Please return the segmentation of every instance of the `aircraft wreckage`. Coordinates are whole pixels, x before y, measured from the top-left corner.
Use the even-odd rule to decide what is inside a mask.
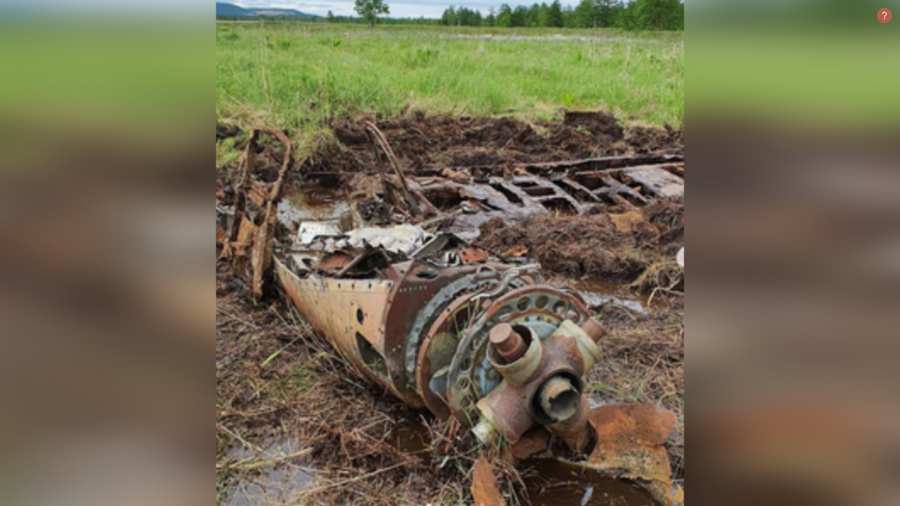
[[[290,160],[290,144],[276,131],[286,150],[281,170],[267,182],[251,176],[253,148],[260,132],[254,130],[241,168],[243,175],[233,188],[233,207],[218,207],[217,240],[259,294],[270,266],[277,283],[305,318],[368,378],[411,406],[427,409],[439,418],[454,417],[473,430],[479,441],[508,443],[513,456],[521,458],[549,449],[554,438],[565,444],[570,463],[642,484],[661,504],[673,503],[669,464],[663,445],[676,422],[673,413],[648,405],[615,405],[592,408],[584,391],[585,375],[601,358],[604,330],[576,292],[543,283],[540,266],[520,259],[503,259],[466,243],[466,232],[507,208],[511,217],[543,212],[563,204],[578,213],[589,203],[618,198],[637,206],[656,198],[683,198],[683,163],[677,158],[620,157],[526,166],[525,175],[511,180],[490,176],[463,182],[432,176],[405,177],[398,167],[379,167],[383,183],[384,222],[397,210],[420,219],[420,224],[402,223],[379,227],[354,225],[351,220],[301,221],[290,239],[276,242],[274,230],[281,189]],[[446,213],[431,202],[448,193],[464,197],[451,202],[462,209],[463,220],[440,220]],[[455,222],[441,232],[428,224]],[[643,194],[627,183],[640,178]],[[388,147],[382,146],[388,162],[393,158]],[[381,144],[377,131],[372,133],[374,144]],[[440,219],[422,221],[429,212]]]

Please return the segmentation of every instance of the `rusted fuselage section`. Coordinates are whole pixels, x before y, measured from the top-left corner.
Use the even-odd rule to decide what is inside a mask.
[[[291,222],[291,238],[277,242],[272,224],[287,161],[273,184],[263,188],[247,175],[234,186],[235,213],[218,213],[217,242],[223,245],[223,255],[250,267],[253,292],[260,294],[264,268],[271,263],[277,284],[309,322],[332,343],[336,350],[371,380],[414,407],[425,408],[441,418],[455,417],[485,443],[501,442],[509,457],[522,459],[554,449],[553,440],[561,441],[573,466],[585,467],[644,485],[662,505],[672,503],[669,465],[662,445],[674,425],[674,415],[662,409],[638,405],[590,407],[584,389],[587,372],[600,360],[604,330],[576,292],[544,283],[538,264],[502,259],[467,244],[482,223],[497,216],[513,220],[544,213],[583,214],[597,205],[643,206],[657,199],[683,199],[683,163],[666,157],[614,157],[516,167],[511,178],[487,170],[428,174],[423,172],[404,180],[383,171],[382,211],[366,218],[362,204],[349,219]],[[363,220],[397,223],[397,210],[408,217],[415,213],[423,225],[363,226]],[[243,173],[251,174],[248,161]]]
[[[563,442],[572,454],[592,457],[579,464],[649,484],[647,488],[663,503],[668,502],[669,481],[667,460],[659,461],[662,444],[654,439],[646,454],[654,458],[655,468],[622,470],[622,462],[597,449],[626,448],[631,455],[643,444],[639,438],[630,446],[618,431],[627,431],[628,423],[605,432],[614,435],[618,445],[600,439],[603,414],[590,408],[584,390],[585,373],[601,358],[600,343],[605,331],[575,292],[543,283],[538,264],[504,262],[447,234],[434,235],[412,225],[340,231],[335,225],[303,223],[294,244],[277,254],[274,261],[276,280],[297,308],[341,353],[369,378],[412,406],[426,408],[441,418],[453,417],[472,429],[480,441],[487,443],[500,442],[510,447],[510,455],[524,457],[548,450],[553,437]],[[665,420],[657,424],[668,434]]]

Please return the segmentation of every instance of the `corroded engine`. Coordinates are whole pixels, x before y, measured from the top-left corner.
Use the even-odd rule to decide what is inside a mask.
[[[454,243],[449,237],[439,236],[418,247],[409,260],[392,263],[386,261],[387,250],[364,248],[353,258],[340,248],[311,263],[313,249],[276,260],[277,278],[300,311],[335,344],[336,348],[371,378],[411,405],[427,408],[441,418],[452,416],[473,427],[483,441],[499,436],[512,444],[537,424],[562,437],[577,452],[587,443],[587,399],[582,395],[583,375],[601,356],[597,343],[604,332],[575,293],[541,283],[538,265],[514,265],[491,260],[483,250],[446,248]],[[324,275],[318,266],[343,265],[341,277]],[[348,276],[347,266],[371,266],[357,277]],[[444,248],[434,247],[436,242],[446,243]]]

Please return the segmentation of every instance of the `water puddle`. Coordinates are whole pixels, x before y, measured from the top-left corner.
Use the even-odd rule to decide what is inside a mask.
[[[569,505],[592,506],[654,506],[659,504],[648,491],[636,484],[623,480],[613,479],[598,472],[583,469],[575,465],[552,459],[529,459],[518,466],[533,506],[552,506]]]
[[[388,437],[388,443],[405,453],[414,455],[422,459],[428,459],[430,452],[430,442],[431,438],[428,429],[417,419],[402,419],[392,427]]]
[[[552,506],[569,505],[592,506],[655,506],[659,504],[648,491],[637,484],[624,480],[614,479],[597,471],[587,470],[568,462],[547,458],[526,459],[517,466],[533,506]],[[387,441],[395,448],[424,460],[430,456],[430,434],[426,426],[417,418],[406,418],[399,421],[392,427]]]
[[[237,472],[235,481],[230,484],[221,501],[222,506],[248,506],[304,503],[302,493],[315,484],[316,477],[313,469],[305,466],[306,460],[302,458],[304,447],[292,441],[269,442],[260,454],[253,453],[243,447],[237,447],[228,452],[228,457],[241,471]]]
[[[338,221],[344,215],[350,212],[352,208],[351,204],[332,188],[327,188],[316,185],[300,187],[285,194],[278,205],[278,221],[295,230],[300,221],[322,221],[333,220]]]

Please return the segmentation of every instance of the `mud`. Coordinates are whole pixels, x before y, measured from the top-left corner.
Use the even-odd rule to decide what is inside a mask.
[[[399,118],[380,120],[375,123],[394,148],[401,166],[412,171],[450,167],[507,166],[519,163],[537,163],[631,154],[662,153],[683,155],[683,132],[669,128],[620,127],[613,116],[600,112],[563,112],[558,119],[526,122],[511,118],[455,117],[439,114],[411,113]],[[338,118],[329,125],[334,135],[333,139],[323,140],[322,147],[301,165],[301,172],[367,172],[376,166],[372,146],[363,127],[364,118]]]
[[[653,264],[672,260],[684,243],[683,204],[660,200],[641,211],[614,212],[620,210],[608,207],[593,214],[577,216],[545,215],[509,224],[498,218],[482,225],[478,244],[492,251],[508,251],[513,248],[524,247],[527,255],[539,261],[543,269],[562,276],[582,280],[633,283]]]
[[[260,298],[248,297],[249,287],[221,260],[217,266],[217,504],[381,504],[470,503],[471,468],[481,452],[469,431],[409,408],[370,383],[336,356],[331,347],[271,288]],[[587,384],[594,405],[619,402],[647,402],[665,407],[678,414],[677,428],[666,444],[676,484],[683,484],[684,452],[683,394],[683,272],[666,270],[684,243],[684,206],[681,200],[653,199],[644,205],[600,201],[579,215],[551,212],[518,220],[493,219],[477,223],[479,245],[494,253],[537,259],[554,283],[582,291],[608,332],[602,341],[603,359],[592,371]],[[410,176],[470,180],[486,167],[494,177],[512,178],[517,165],[633,154],[683,154],[683,133],[669,128],[622,127],[604,113],[564,113],[557,120],[528,123],[509,118],[477,118],[412,113],[376,122],[396,153],[398,163]],[[376,156],[360,118],[342,118],[332,121],[333,136],[323,138],[316,151],[290,168],[285,197],[279,206],[276,237],[283,237],[305,219],[341,219],[355,212],[375,217],[377,211],[365,212],[382,187],[375,178]],[[504,495],[531,504],[650,504],[641,490],[533,460],[519,471],[504,468],[497,483]],[[277,173],[282,152],[277,143],[261,143],[256,153],[262,179]],[[228,190],[234,171],[217,170],[217,204],[234,204]],[[217,126],[217,139],[243,135],[233,128]],[[463,202],[451,198],[441,204],[449,209]]]

